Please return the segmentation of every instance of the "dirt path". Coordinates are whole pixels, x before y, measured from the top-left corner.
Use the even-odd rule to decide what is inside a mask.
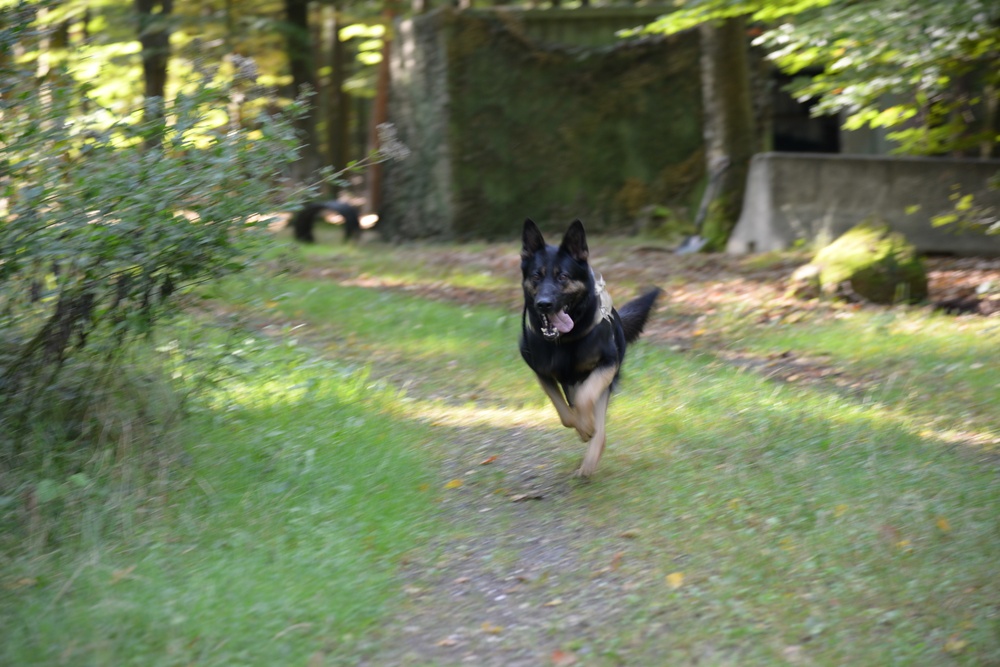
[[[629,592],[649,583],[652,574],[636,566],[629,554],[635,535],[625,524],[612,526],[595,524],[586,515],[588,496],[598,490],[590,483],[574,479],[565,453],[582,454],[582,446],[563,431],[541,426],[537,428],[481,429],[462,428],[450,431],[440,445],[446,449],[439,481],[443,489],[461,479],[463,486],[446,490],[441,505],[441,518],[458,538],[434,541],[431,547],[416,554],[404,565],[405,601],[393,623],[382,630],[378,648],[366,665],[490,665],[510,667],[536,665],[615,664],[613,643],[621,634],[622,622],[636,611],[630,607]],[[636,632],[655,632],[655,623],[636,628]],[[616,483],[605,474],[600,484]]]
[[[404,561],[402,603],[391,623],[379,631],[370,648],[365,665],[474,665],[495,666],[656,664],[656,657],[644,654],[645,638],[669,632],[670,619],[659,614],[636,593],[662,582],[663,574],[645,565],[641,536],[630,524],[626,507],[614,524],[588,515],[588,505],[619,495],[627,480],[608,468],[595,483],[577,480],[570,475],[584,447],[559,425],[554,413],[536,427],[521,426],[440,427],[438,486],[441,490],[440,519],[450,530]],[[634,284],[672,284],[670,314],[651,323],[647,339],[685,349],[698,333],[698,315],[722,300],[744,299],[758,308],[758,317],[784,317],[791,308],[827,309],[827,303],[791,304],[783,300],[783,278],[791,268],[778,265],[751,271],[729,258],[715,258],[711,267],[697,257],[678,262],[635,261],[635,257],[612,258],[601,268]],[[323,268],[313,276],[382,289],[404,289],[428,298],[517,308],[516,294],[457,288],[446,283],[402,286]],[[843,385],[841,370],[792,354],[760,360],[734,353],[724,360],[781,380],[793,376],[836,386]],[[1000,276],[1000,264],[953,260],[932,266],[932,291],[942,297],[968,293],[982,278]],[[433,261],[479,262],[490,270],[513,275],[515,267],[507,256],[482,254]],[[728,661],[727,656],[708,647],[703,658],[708,665]],[[397,369],[387,370],[395,383],[402,380]],[[684,564],[681,550],[676,556],[679,569]]]

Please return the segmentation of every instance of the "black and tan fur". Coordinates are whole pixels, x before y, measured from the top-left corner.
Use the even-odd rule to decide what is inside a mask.
[[[638,340],[660,290],[655,288],[618,309],[602,312],[602,300],[596,277],[589,264],[589,251],[582,223],[578,219],[570,225],[559,247],[547,245],[535,223],[528,218],[523,225],[521,265],[525,301],[519,350],[555,407],[564,426],[575,429],[588,448],[577,475],[590,476],[595,472],[606,443],[606,414],[611,393],[615,387],[628,343]],[[572,321],[572,329],[563,332],[567,324],[555,324]]]

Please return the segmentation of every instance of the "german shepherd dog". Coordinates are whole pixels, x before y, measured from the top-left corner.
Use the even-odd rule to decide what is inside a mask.
[[[606,411],[625,355],[626,345],[638,339],[660,291],[655,288],[618,309],[613,308],[602,281],[589,266],[589,252],[584,228],[579,219],[571,223],[559,247],[547,245],[537,225],[526,218],[523,229],[521,259],[524,299],[520,352],[552,402],[564,426],[575,429],[583,441],[590,443],[577,475],[587,477],[595,473],[606,442]]]

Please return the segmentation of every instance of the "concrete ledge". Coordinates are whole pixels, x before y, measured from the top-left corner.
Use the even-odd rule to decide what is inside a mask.
[[[1000,160],[991,160],[790,153],[762,153],[752,159],[742,213],[727,246],[728,252],[737,254],[787,249],[797,242],[825,245],[862,220],[873,217],[881,218],[893,229],[899,231],[923,253],[946,253],[958,255],[1000,256],[1000,236],[958,231],[950,226],[932,227],[932,217],[954,210],[954,202],[948,197],[958,189],[964,194],[974,194],[976,203],[1000,208],[1000,191],[988,189],[989,179],[1000,171]]]

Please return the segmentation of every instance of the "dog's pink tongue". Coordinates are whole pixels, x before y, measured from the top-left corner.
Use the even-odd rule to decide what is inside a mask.
[[[573,329],[574,323],[565,311],[561,311],[552,316],[552,325],[558,332],[563,334],[567,333]]]

